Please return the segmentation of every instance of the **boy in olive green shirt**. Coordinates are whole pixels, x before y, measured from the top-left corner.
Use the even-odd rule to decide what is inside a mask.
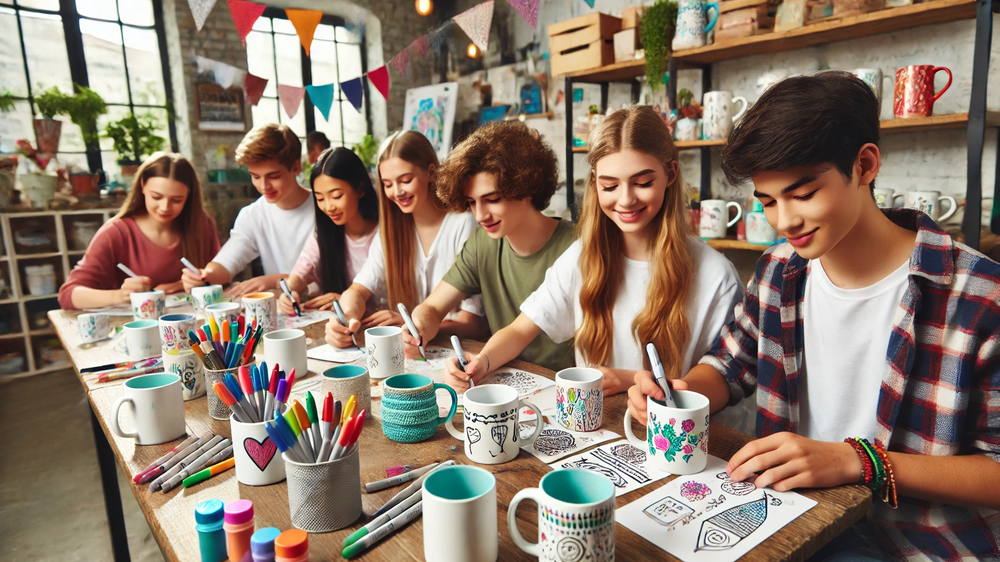
[[[438,196],[455,212],[472,211],[481,227],[470,236],[451,269],[425,301],[414,310],[412,316],[423,343],[437,336],[440,322],[467,297],[481,293],[491,334],[504,328],[520,314],[519,306],[543,282],[546,271],[574,240],[573,225],[542,214],[557,186],[558,176],[556,157],[550,146],[541,139],[536,132],[517,122],[491,123],[480,128],[455,148],[439,170],[436,182]],[[521,354],[522,359],[553,370],[566,368],[574,365],[572,340],[557,344],[542,333]],[[405,354],[412,358],[419,356],[418,340],[404,331]]]

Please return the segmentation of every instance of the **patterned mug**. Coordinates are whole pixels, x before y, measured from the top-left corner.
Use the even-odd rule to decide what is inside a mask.
[[[160,337],[162,350],[167,351],[175,350],[182,351],[191,349],[191,341],[187,332],[198,329],[197,322],[193,314],[169,314],[159,317]]]
[[[713,29],[719,15],[719,4],[715,2],[705,3],[701,0],[679,0],[675,31],[671,46],[674,51],[701,47],[706,44],[706,34]],[[715,14],[711,21],[706,24],[706,14],[708,10],[714,8]]]
[[[515,459],[522,448],[535,442],[541,432],[543,424],[537,422],[534,432],[526,438],[520,434],[519,415],[520,408],[529,408],[536,412],[540,411],[533,403],[519,399],[517,390],[509,386],[496,384],[487,384],[471,388],[463,394],[464,432],[457,429],[454,424],[454,418],[446,422],[446,428],[451,435],[464,443],[466,456],[472,461],[481,464],[501,464]]]
[[[382,428],[384,434],[391,440],[403,443],[414,443],[427,440],[434,435],[439,425],[448,421],[454,416],[457,405],[457,395],[453,389],[446,385],[434,382],[427,376],[415,374],[398,374],[385,379],[381,407]],[[448,415],[440,418],[436,394],[437,389],[446,390],[452,399]]]
[[[896,118],[925,117],[932,115],[934,102],[949,88],[952,82],[952,73],[948,68],[929,65],[910,65],[897,70],[894,92],[894,114]],[[935,94],[934,87],[934,77],[937,71],[945,71],[948,75],[948,80],[945,86]]]
[[[77,318],[81,341],[84,343],[92,343],[109,338],[110,325],[108,315],[98,313],[92,314],[85,313],[79,315]]]
[[[165,306],[165,293],[161,290],[152,290],[154,291],[136,292],[130,294],[130,300],[132,305],[133,317],[134,320],[147,319],[157,319],[162,316]]]
[[[637,438],[632,431],[632,416],[630,411],[626,411],[624,418],[624,428],[627,439],[636,448],[648,450],[648,458],[651,466],[658,470],[677,475],[694,474],[703,471],[707,463],[708,449],[709,414],[709,401],[705,396],[691,391],[681,390],[674,390],[672,394],[678,407],[674,408],[668,407],[662,402],[647,396],[647,439],[644,441]]]
[[[704,94],[703,99],[702,139],[726,139],[731,133],[735,124],[746,112],[748,105],[746,98],[739,96],[734,96],[733,92],[727,91],[712,91]],[[742,107],[738,111],[734,110],[737,103],[742,103]]]
[[[597,369],[589,368],[575,367],[561,370],[556,375],[556,420],[559,425],[571,431],[584,432],[597,431],[601,426],[603,414],[603,373]]]

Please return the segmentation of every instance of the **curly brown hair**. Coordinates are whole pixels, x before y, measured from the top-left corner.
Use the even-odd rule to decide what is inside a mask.
[[[465,190],[467,181],[481,171],[494,175],[499,194],[506,200],[519,200],[530,198],[533,206],[539,210],[545,209],[558,185],[558,165],[556,156],[550,145],[542,139],[538,132],[518,122],[492,122],[481,127],[455,147],[440,168],[437,178],[437,195],[451,209],[457,212],[467,211],[468,205]]]
[[[235,161],[241,165],[248,165],[270,160],[275,160],[280,164],[291,170],[295,164],[302,157],[301,142],[292,129],[286,125],[271,123],[254,129],[247,133],[235,151]]]

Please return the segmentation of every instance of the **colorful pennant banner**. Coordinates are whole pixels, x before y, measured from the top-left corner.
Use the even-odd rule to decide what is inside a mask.
[[[294,27],[307,54],[309,56],[316,28],[322,19],[323,12],[316,10],[286,9],[285,12],[287,17]]]
[[[227,0],[229,10],[244,47],[246,46],[246,38],[252,29],[255,22],[264,12],[266,6],[245,0]]]
[[[268,83],[268,79],[262,78],[247,72],[244,79],[244,89],[246,100],[250,105],[255,106],[258,104]]]
[[[388,70],[386,66],[383,65],[367,73],[367,75],[369,80],[382,95],[384,98],[388,99],[390,83]]]
[[[488,50],[488,45],[494,5],[494,0],[489,0],[453,17],[455,22],[484,53]]]
[[[335,89],[334,84],[328,84],[324,85],[309,85],[305,87],[307,91],[312,104],[321,112],[325,120],[329,122],[329,115],[333,102]]]
[[[426,56],[430,50],[430,44],[426,35],[423,35],[408,45],[407,50],[414,52],[420,57],[422,58]]]
[[[536,29],[537,27],[538,8],[539,0],[508,0],[508,1],[528,23],[532,29]]]
[[[216,3],[216,0],[188,0],[188,4],[195,21],[197,31],[201,31],[208,16]]]
[[[355,109],[360,112],[362,108],[363,96],[363,86],[361,78],[360,77],[343,82],[340,85],[343,92]]]
[[[277,87],[279,100],[289,118],[293,118],[297,112],[301,104],[303,98],[306,92],[305,88],[280,84]]]
[[[390,60],[390,64],[407,80],[412,80],[412,64],[410,54],[408,49],[404,49],[396,55]]]

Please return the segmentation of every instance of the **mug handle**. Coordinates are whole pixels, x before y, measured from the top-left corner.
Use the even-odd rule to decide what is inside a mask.
[[[535,442],[540,435],[544,425],[541,410],[537,408],[534,404],[525,400],[519,400],[518,405],[518,409],[527,407],[532,409],[536,414],[536,421],[535,419],[536,426],[534,432],[526,439],[522,438],[522,442],[521,447],[529,446]]]
[[[733,103],[742,102],[742,106],[741,108],[732,119],[732,122],[735,124],[739,119],[743,117],[748,108],[748,101],[743,96],[738,96],[733,99]]]
[[[460,432],[455,426],[455,421],[453,416],[445,422],[445,427],[449,434],[460,441],[465,442],[465,437],[464,433]]]
[[[955,198],[949,195],[944,195],[939,197],[938,201],[947,200],[950,202],[950,206],[949,210],[940,216],[936,221],[940,224],[942,223],[952,216],[956,212],[957,208],[957,204]]]
[[[931,81],[938,71],[945,71],[948,75],[948,80],[945,86],[938,92],[933,96],[933,101],[936,101],[944,92],[948,90],[952,83],[952,74],[949,68],[943,67],[933,67],[931,74]]]
[[[457,408],[457,395],[454,389],[447,385],[440,383],[434,383],[433,387],[435,390],[440,389],[444,389],[448,391],[452,399],[451,407],[447,416],[443,418],[439,417],[436,423],[439,425],[443,423],[448,422],[453,419],[455,413]]]
[[[731,227],[739,221],[743,215],[742,207],[738,203],[730,201],[726,203],[727,211],[727,215],[729,207],[736,207],[737,211],[736,217],[727,222],[727,228]]]
[[[514,497],[509,505],[507,515],[509,531],[512,539],[516,546],[531,556],[540,557],[541,553],[540,544],[529,542],[524,539],[517,526],[516,513],[516,509],[521,501],[527,499],[539,504],[542,493],[539,488],[530,488],[519,491]]]
[[[121,396],[116,402],[112,409],[113,414],[109,419],[112,431],[117,437],[136,439],[138,438],[138,432],[128,433],[123,431],[118,420],[120,412],[120,409],[125,402],[129,403],[135,413],[135,404],[131,397],[125,396]]]
[[[705,4],[704,9],[707,15],[708,10],[715,8],[715,15],[705,28],[705,33],[707,33],[713,29],[716,23],[720,13],[719,6],[718,2],[713,2]]]
[[[643,440],[642,441],[637,438],[632,430],[631,424],[633,419],[630,410],[627,409],[624,418],[624,432],[626,437],[632,446],[644,451],[647,446],[647,442]]]
[[[905,203],[905,194],[903,193],[893,193],[890,207],[891,207],[895,208],[895,204],[896,198],[900,197],[904,198],[904,205]]]

